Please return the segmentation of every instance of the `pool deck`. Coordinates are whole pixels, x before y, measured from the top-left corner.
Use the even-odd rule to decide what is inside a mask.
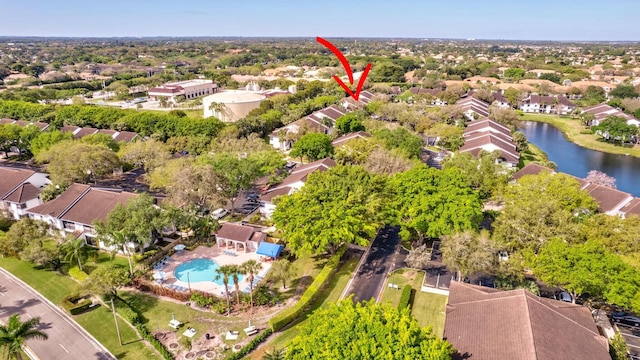
[[[174,272],[179,265],[190,260],[204,258],[213,260],[219,265],[239,265],[249,260],[255,260],[262,264],[262,268],[256,276],[262,278],[266,275],[270,268],[272,262],[260,262],[260,256],[253,252],[246,253],[238,251],[235,256],[225,253],[226,249],[222,248],[200,246],[192,251],[187,250],[176,252],[167,263],[165,267],[159,270],[165,273],[166,277],[164,278],[163,285],[168,285],[172,284],[187,288],[190,286],[191,290],[197,290],[217,295],[224,296],[224,285],[219,285],[212,281],[194,282],[187,283],[177,279]],[[239,283],[240,290],[244,292],[248,292],[249,283],[248,276],[245,276]],[[229,285],[229,292],[235,291],[235,286],[230,278]]]

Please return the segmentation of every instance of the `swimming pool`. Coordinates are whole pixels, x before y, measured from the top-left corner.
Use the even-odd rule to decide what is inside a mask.
[[[223,285],[222,279],[214,280],[217,274],[215,270],[219,268],[219,266],[216,262],[210,259],[202,258],[194,259],[183,263],[176,267],[174,273],[177,279],[183,282],[189,282],[193,283],[200,282],[207,282],[212,281],[219,285]],[[229,285],[233,285],[233,281],[231,277],[229,279]],[[239,281],[242,281],[243,276],[239,275]]]

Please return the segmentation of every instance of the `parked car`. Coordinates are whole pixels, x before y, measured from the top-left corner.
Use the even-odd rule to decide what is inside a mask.
[[[618,324],[635,327],[640,327],[640,317],[635,316],[635,315],[624,312],[615,312],[610,315],[612,321]]]
[[[260,200],[256,198],[247,198],[247,202],[250,203],[255,204],[259,204],[260,202]]]
[[[259,197],[259,195],[255,193],[251,192],[252,193],[247,193],[246,196],[247,199],[258,199]]]
[[[227,209],[223,208],[219,208],[211,213],[211,217],[216,220],[219,220],[229,214],[229,212]]]
[[[569,293],[562,291],[557,296],[557,300],[559,300],[565,302],[571,303],[573,302],[573,298],[572,297]]]

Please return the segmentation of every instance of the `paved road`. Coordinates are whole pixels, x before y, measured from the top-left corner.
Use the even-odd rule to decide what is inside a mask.
[[[103,347],[67,315],[21,281],[7,273],[4,269],[0,268],[0,319],[6,322],[11,315],[18,313],[23,318],[40,317],[41,324],[40,329],[48,335],[48,341],[29,341],[28,345],[41,360],[61,360],[90,359],[111,360],[116,358]]]
[[[353,294],[356,302],[378,297],[386,278],[387,274],[394,269],[400,267],[404,262],[405,254],[400,245],[399,227],[386,227],[379,232],[378,236],[374,239],[367,257],[358,269],[347,295]]]

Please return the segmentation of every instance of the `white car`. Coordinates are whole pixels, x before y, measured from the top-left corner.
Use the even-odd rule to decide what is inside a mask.
[[[229,212],[227,209],[223,208],[219,208],[211,213],[211,217],[216,220],[219,220],[229,214]]]

